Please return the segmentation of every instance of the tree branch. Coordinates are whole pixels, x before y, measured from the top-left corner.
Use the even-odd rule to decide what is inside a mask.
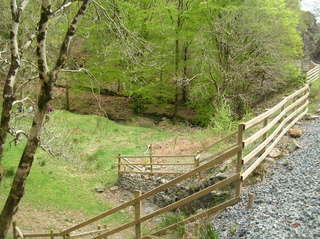
[[[66,34],[63,42],[61,46],[59,56],[56,63],[55,67],[53,71],[53,80],[55,81],[57,78],[59,73],[63,68],[65,65],[67,59],[67,55],[71,40],[72,40],[75,34],[80,19],[84,14],[91,0],[82,0],[82,4],[77,13],[74,17],[70,25]]]
[[[64,1],[61,5],[61,6],[57,8],[57,9],[52,12],[51,12],[50,16],[53,17],[54,17],[62,11],[71,5],[75,0],[64,0]]]
[[[37,53],[38,61],[39,75],[40,79],[44,81],[48,81],[47,76],[48,71],[49,71],[47,63],[46,46],[47,31],[48,27],[50,13],[51,5],[51,1],[49,0],[44,0],[42,1],[41,12],[41,16],[38,29],[37,42]]]

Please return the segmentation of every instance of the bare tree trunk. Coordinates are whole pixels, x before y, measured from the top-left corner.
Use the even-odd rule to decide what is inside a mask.
[[[29,174],[34,160],[34,156],[39,145],[41,130],[43,126],[49,102],[52,98],[52,90],[59,73],[65,65],[69,46],[72,39],[76,31],[79,20],[84,14],[89,4],[90,0],[83,0],[80,8],[69,27],[64,40],[61,46],[60,53],[56,64],[53,70],[49,71],[47,63],[46,50],[46,40],[48,24],[51,11],[51,0],[42,0],[41,15],[38,31],[37,44],[38,69],[41,83],[41,87],[38,99],[38,108],[35,114],[27,143],[26,145],[13,181],[10,192],[0,216],[0,239],[4,239],[7,233],[13,217],[17,210],[20,201],[24,194],[26,180]]]
[[[23,11],[28,4],[29,0],[23,0],[18,8],[16,0],[11,0],[10,8],[11,7],[12,22],[10,36],[10,40],[11,62],[10,67],[7,75],[5,81],[3,93],[3,104],[0,123],[0,184],[4,174],[4,168],[2,164],[3,158],[4,147],[6,140],[7,134],[9,129],[9,125],[11,116],[10,116],[13,104],[15,97],[14,90],[16,79],[17,74],[20,67],[20,56],[18,42],[18,34],[21,16]]]
[[[70,111],[70,97],[69,92],[70,94],[69,90],[70,86],[69,88],[69,83],[68,79],[66,79],[65,88],[65,109],[68,111]]]
[[[182,97],[183,103],[185,103],[187,102],[188,86],[187,80],[188,78],[188,63],[189,51],[189,47],[190,43],[188,42],[186,42],[184,48],[184,61],[183,74],[182,91]]]
[[[182,21],[183,1],[185,0],[178,0],[178,10],[179,12],[177,17],[176,28],[175,50],[175,85],[175,101],[174,112],[173,116],[175,117],[178,111],[179,99],[180,92],[179,79],[180,58],[180,40],[179,38],[180,32],[182,25]]]

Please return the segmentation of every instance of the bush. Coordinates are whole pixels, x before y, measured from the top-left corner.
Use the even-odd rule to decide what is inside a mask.
[[[185,218],[183,214],[177,213],[170,212],[170,213],[165,214],[161,219],[160,227],[163,228],[179,222],[183,220]],[[179,225],[170,230],[173,232],[176,232],[178,237],[178,238],[182,238],[186,233],[186,229],[185,225]]]
[[[209,224],[205,224],[200,227],[200,237],[198,238],[203,239],[219,239],[219,235],[218,233],[213,226],[214,225]]]

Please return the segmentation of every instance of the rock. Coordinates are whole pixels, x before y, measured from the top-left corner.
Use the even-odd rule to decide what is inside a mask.
[[[303,132],[302,129],[298,128],[290,128],[288,132],[290,136],[294,138],[298,138],[302,136]]]
[[[293,142],[297,149],[301,149],[302,147],[294,138]]]
[[[276,148],[272,149],[272,150],[269,154],[270,157],[273,158],[277,158],[281,156],[282,154],[282,152],[277,148]]]
[[[110,188],[110,191],[116,191],[120,188],[118,186],[114,186]]]
[[[105,188],[100,187],[96,187],[95,190],[97,193],[103,193],[105,190]]]
[[[308,114],[306,114],[304,118],[306,120],[315,120],[320,118],[320,116],[316,115]]]
[[[273,158],[267,157],[265,160],[265,162],[272,163],[276,162],[275,161]]]

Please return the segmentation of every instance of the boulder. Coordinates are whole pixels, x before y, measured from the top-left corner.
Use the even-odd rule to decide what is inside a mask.
[[[290,136],[294,138],[298,138],[302,136],[303,132],[303,130],[299,128],[291,128],[288,132]]]
[[[269,154],[269,157],[274,158],[279,158],[282,154],[282,152],[277,148],[275,148],[273,149],[272,150]]]

